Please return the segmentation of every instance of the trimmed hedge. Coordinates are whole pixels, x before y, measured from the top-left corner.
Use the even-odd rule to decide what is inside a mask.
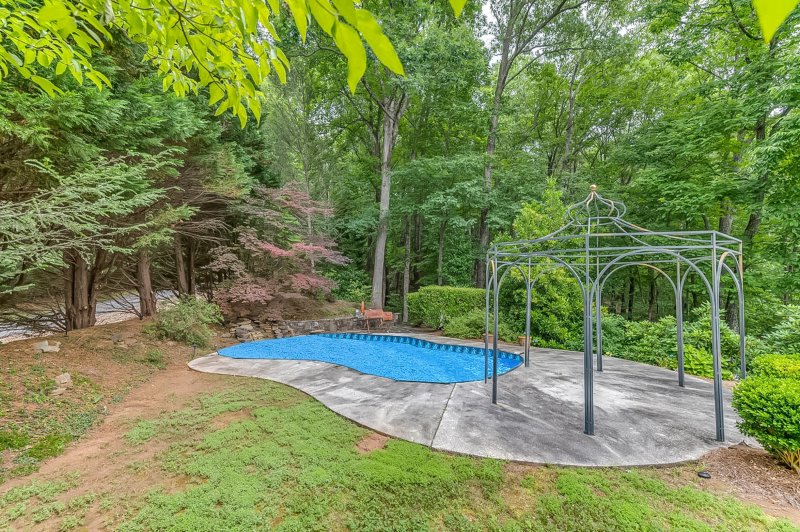
[[[485,293],[484,289],[443,286],[427,286],[421,288],[416,292],[408,294],[409,321],[415,325],[423,325],[436,329],[442,329],[447,322],[454,318],[465,315],[475,310],[483,309],[485,305]]]
[[[800,475],[800,379],[757,376],[748,378],[737,384],[733,392],[733,404],[742,420],[738,425],[742,433],[754,437],[768,452]]]
[[[800,354],[791,354],[787,355],[781,354],[767,354],[756,357],[751,364],[751,371],[753,375],[796,379],[800,380]]]

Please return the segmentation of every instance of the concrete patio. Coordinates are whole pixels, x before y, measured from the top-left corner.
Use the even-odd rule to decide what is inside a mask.
[[[714,403],[712,382],[686,375],[686,388],[679,388],[675,371],[610,357],[604,358],[604,371],[594,374],[595,436],[583,434],[583,354],[574,352],[533,348],[531,367],[520,367],[499,377],[498,405],[491,404],[491,384],[483,381],[453,384],[434,384],[395,381],[323,362],[252,359],[232,359],[212,353],[188,363],[196,371],[263,378],[289,385],[313,396],[334,411],[362,425],[388,435],[423,444],[437,450],[525,462],[587,466],[624,466],[666,464],[697,459],[714,448],[747,440],[735,428],[736,415],[730,405],[730,392],[725,392],[725,444],[715,441]],[[402,333],[435,342],[482,346],[482,342],[455,340],[427,334]],[[503,350],[521,353],[521,348],[504,344]]]

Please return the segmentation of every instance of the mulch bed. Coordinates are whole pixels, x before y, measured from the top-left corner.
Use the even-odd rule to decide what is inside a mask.
[[[778,463],[773,457],[764,451],[744,444],[740,444],[732,447],[717,449],[706,455],[702,460],[713,477],[724,480],[732,486],[738,494],[746,498],[758,497],[784,507],[788,506],[800,512],[800,475]]]

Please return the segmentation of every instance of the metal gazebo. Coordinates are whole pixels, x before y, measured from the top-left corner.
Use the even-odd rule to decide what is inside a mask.
[[[649,231],[624,220],[626,208],[623,203],[602,197],[594,184],[585,200],[568,207],[565,216],[565,225],[551,234],[532,240],[496,243],[488,250],[486,260],[485,380],[492,378],[492,402],[496,404],[498,387],[497,368],[499,309],[499,291],[504,280],[511,271],[518,272],[525,284],[527,294],[524,351],[524,365],[529,368],[531,339],[530,332],[532,290],[543,274],[558,268],[566,269],[576,280],[583,297],[583,324],[584,433],[594,435],[593,392],[593,371],[603,371],[601,300],[604,284],[611,275],[624,268],[641,266],[653,269],[668,280],[674,291],[677,327],[677,366],[678,386],[684,386],[683,295],[688,275],[694,272],[706,288],[710,301],[716,432],[716,440],[725,441],[724,426],[719,302],[721,279],[726,274],[731,276],[738,295],[738,316],[740,363],[740,379],[746,376],[742,251],[742,241],[718,231]],[[493,318],[492,348],[489,347],[490,314]],[[490,375],[489,362],[490,351],[492,355],[492,370]]]

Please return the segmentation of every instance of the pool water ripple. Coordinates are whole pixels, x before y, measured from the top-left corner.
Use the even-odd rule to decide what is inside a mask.
[[[349,333],[331,333],[243,343],[218,350],[220,355],[238,359],[268,359],[321,361],[348,367],[357,371],[400,381],[411,381],[431,383],[450,383],[476,381],[484,379],[484,349],[469,346],[440,344],[411,337]],[[498,374],[502,375],[520,365],[522,356],[498,350]],[[492,372],[490,359],[489,372],[490,377]]]

